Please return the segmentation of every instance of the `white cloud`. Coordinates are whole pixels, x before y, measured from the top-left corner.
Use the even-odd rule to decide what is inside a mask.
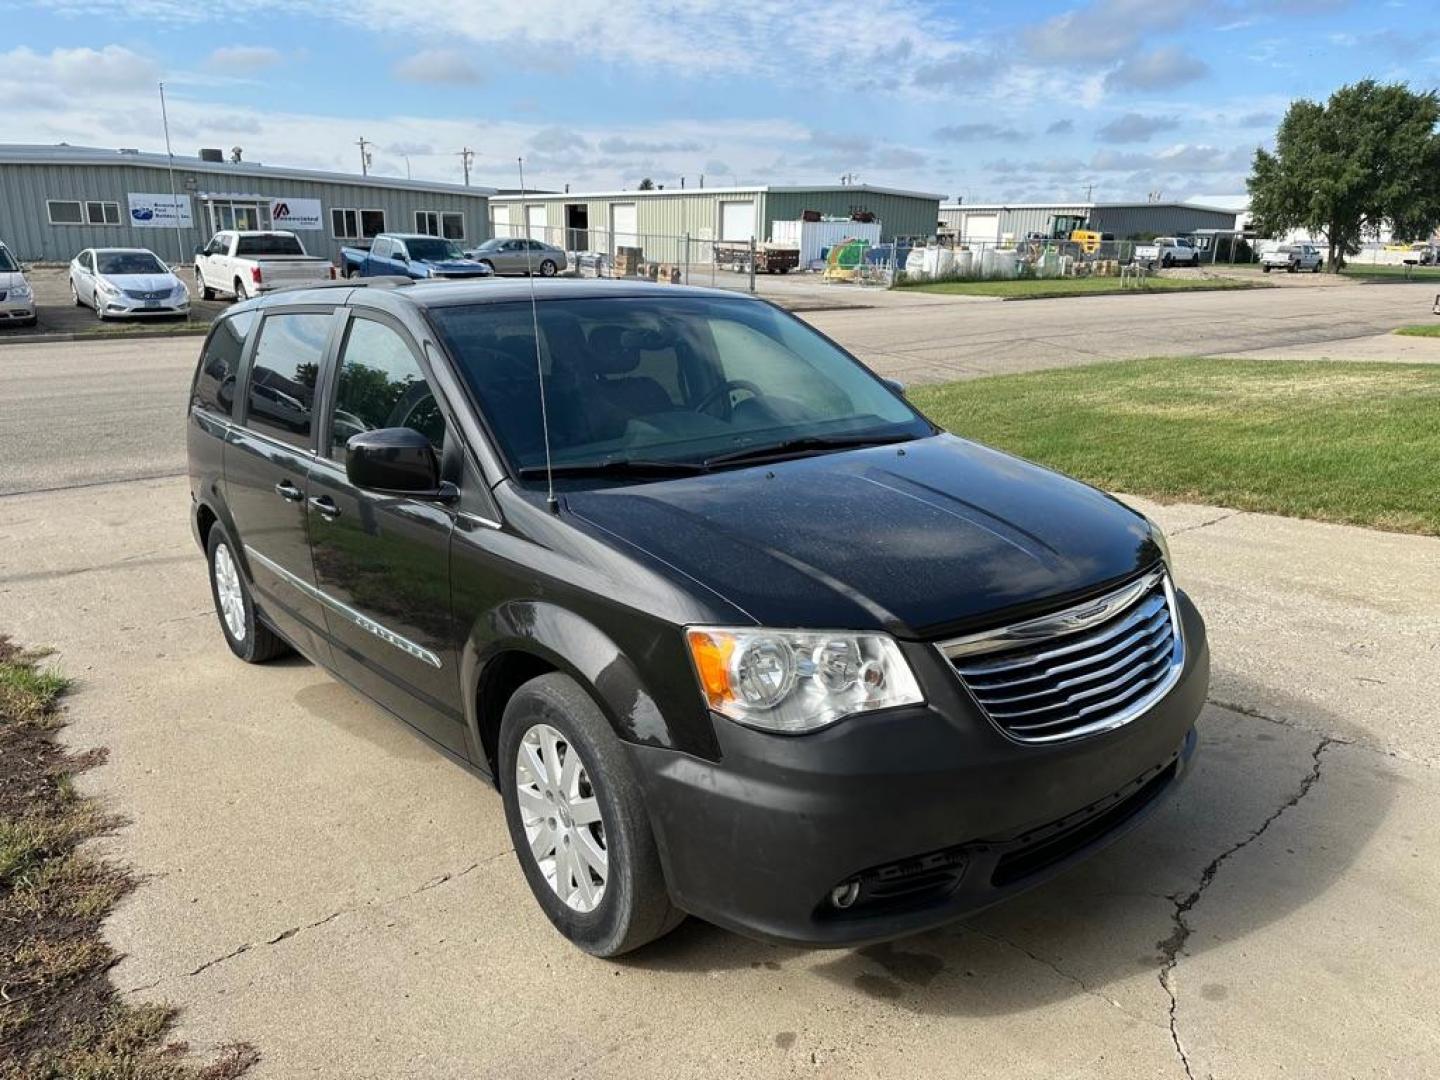
[[[1099,141],[1112,144],[1146,142],[1157,134],[1177,129],[1181,125],[1175,116],[1152,116],[1130,111],[1115,118],[1098,129],[1096,136]]]
[[[124,46],[108,45],[101,48],[57,48],[45,55],[23,46],[0,54],[0,80],[17,85],[34,84],[77,90],[126,90],[148,85],[153,88],[159,77],[159,69],[152,60]]]
[[[1149,52],[1139,53],[1124,60],[1106,76],[1106,87],[1112,89],[1140,89],[1149,90],[1181,85],[1203,78],[1209,71],[1208,65],[1192,52],[1177,46],[1164,46]]]
[[[237,46],[218,47],[211,54],[205,66],[210,70],[216,70],[228,74],[247,74],[278,65],[282,59],[282,55],[277,49],[266,46]]]
[[[404,81],[428,84],[474,85],[484,81],[480,70],[462,50],[446,48],[420,51],[398,62],[393,69],[395,76]]]

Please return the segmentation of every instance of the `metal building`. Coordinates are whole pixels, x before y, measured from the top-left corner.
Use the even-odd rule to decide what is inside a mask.
[[[1163,203],[1121,203],[1075,202],[1066,203],[1004,204],[950,203],[939,206],[940,221],[948,233],[967,243],[994,243],[1023,237],[1031,233],[1050,234],[1055,216],[1077,215],[1088,219],[1090,229],[1110,235],[1121,241],[1161,235],[1188,234],[1200,229],[1233,229],[1236,225],[1236,210],[1181,202]]]
[[[368,246],[370,238],[382,231],[419,232],[450,237],[469,246],[489,237],[488,188],[268,166],[244,161],[229,162],[217,151],[202,151],[203,157],[176,156],[173,161],[174,200],[171,196],[171,160],[164,154],[65,146],[0,145],[0,237],[19,258],[31,261],[67,261],[86,247],[148,247],[167,261],[188,261],[194,249],[221,228],[294,230],[310,253],[334,259],[342,245]]]
[[[815,211],[829,218],[870,213],[881,225],[881,240],[935,235],[939,216],[940,195],[856,184],[825,186],[758,186],[715,188],[673,188],[644,190],[492,197],[490,204],[492,235],[530,236],[575,251],[612,251],[618,247],[642,246],[648,259],[679,260],[676,239],[688,236],[693,242],[770,240],[773,222],[798,219],[806,211]]]

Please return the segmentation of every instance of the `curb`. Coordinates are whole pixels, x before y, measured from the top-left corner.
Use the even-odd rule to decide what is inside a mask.
[[[101,332],[67,332],[33,333],[12,335],[0,333],[0,346],[7,344],[24,344],[103,341],[121,341],[148,338],[202,336],[209,333],[210,323],[203,326],[171,329]]]

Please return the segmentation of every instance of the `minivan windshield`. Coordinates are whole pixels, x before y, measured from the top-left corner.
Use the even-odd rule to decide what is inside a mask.
[[[104,275],[159,274],[169,273],[167,267],[154,255],[147,251],[101,251],[96,252],[97,272]]]
[[[871,372],[798,319],[766,304],[741,298],[677,296],[547,300],[536,304],[540,343],[538,365],[530,302],[496,303],[431,308],[431,317],[513,468],[524,477],[542,472],[546,459],[541,409],[542,370],[552,457],[557,474],[668,466],[717,467],[789,451],[812,452],[834,446],[890,442],[930,435],[935,429]]]

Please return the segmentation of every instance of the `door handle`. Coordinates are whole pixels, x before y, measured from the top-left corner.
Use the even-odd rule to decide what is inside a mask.
[[[300,501],[303,497],[303,493],[290,480],[283,480],[275,485],[274,489],[277,494],[288,502],[295,502]]]
[[[339,507],[327,496],[311,497],[308,501],[309,507],[327,520],[333,520],[339,516],[341,512]]]

